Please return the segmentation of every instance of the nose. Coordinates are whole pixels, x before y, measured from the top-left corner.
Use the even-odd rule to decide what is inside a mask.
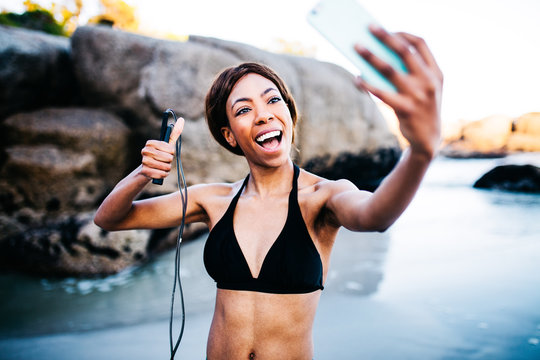
[[[262,124],[264,124],[273,119],[274,119],[274,115],[266,109],[261,109],[258,113],[256,119],[256,123],[257,125]]]

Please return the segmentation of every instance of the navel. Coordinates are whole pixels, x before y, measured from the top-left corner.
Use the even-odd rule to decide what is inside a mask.
[[[254,352],[251,352],[249,355],[249,360],[254,360],[256,357]]]

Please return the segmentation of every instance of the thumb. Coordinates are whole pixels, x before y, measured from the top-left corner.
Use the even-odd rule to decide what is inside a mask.
[[[169,140],[169,144],[175,144],[178,139],[182,133],[185,122],[183,118],[181,117],[179,118],[178,118],[171,133]]]

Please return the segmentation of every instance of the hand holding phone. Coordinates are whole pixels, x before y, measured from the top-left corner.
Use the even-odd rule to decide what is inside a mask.
[[[354,45],[359,44],[367,49],[376,56],[393,67],[397,72],[408,73],[406,66],[397,54],[373,35],[369,29],[370,25],[381,26],[356,0],[321,0],[311,11],[307,17],[309,23],[316,29],[354,65],[359,70],[364,81],[382,90],[396,92],[395,86],[385,77],[355,51]]]

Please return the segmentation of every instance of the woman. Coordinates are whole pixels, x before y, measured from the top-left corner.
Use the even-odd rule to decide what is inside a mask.
[[[400,216],[412,199],[430,162],[434,156],[440,137],[439,118],[442,84],[442,75],[430,51],[422,40],[409,34],[391,34],[375,27],[372,32],[402,57],[410,72],[403,76],[358,45],[357,52],[378,69],[397,87],[398,93],[383,92],[357,79],[357,86],[372,93],[394,109],[399,119],[401,131],[410,144],[402,159],[374,193],[360,191],[347,180],[330,181],[295,167],[290,157],[296,119],[296,110],[294,101],[282,81],[272,70],[257,64],[245,64],[225,70],[214,83],[206,98],[206,114],[210,130],[218,142],[231,151],[246,158],[250,171],[245,179],[232,184],[209,184],[190,186],[186,222],[205,222],[210,230],[204,253],[205,267],[217,283],[215,311],[207,344],[208,359],[313,359],[312,327],[315,313],[327,274],[331,250],[338,230],[342,226],[353,231],[384,231]],[[96,213],[95,223],[107,230],[119,230],[136,228],[162,228],[178,226],[182,218],[179,193],[138,201],[133,199],[152,178],[164,178],[169,174],[174,153],[174,145],[183,128],[183,118],[176,123],[169,143],[150,140],[142,150],[142,165],[120,182],[106,199]]]

